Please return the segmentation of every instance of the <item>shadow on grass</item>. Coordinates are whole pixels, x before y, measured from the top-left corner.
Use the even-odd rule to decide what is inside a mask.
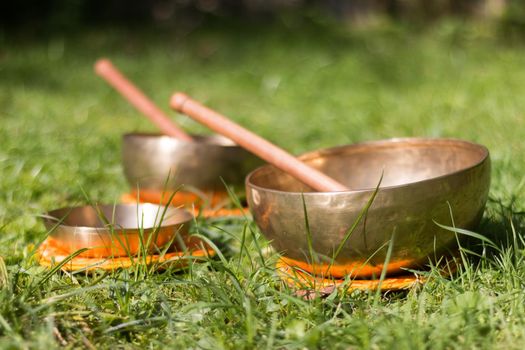
[[[515,251],[525,248],[525,212],[516,210],[513,200],[509,203],[505,203],[500,199],[491,198],[489,201],[489,207],[486,212],[476,231],[490,240],[495,243],[496,247],[491,247],[483,244],[478,240],[471,238],[467,239],[465,244],[468,249],[487,258],[493,258],[510,249]],[[473,256],[473,262],[480,261]]]

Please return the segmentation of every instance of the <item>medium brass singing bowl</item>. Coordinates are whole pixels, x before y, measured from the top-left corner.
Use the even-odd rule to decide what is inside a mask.
[[[171,207],[165,207],[152,204],[120,204],[116,205],[104,205],[63,208],[51,211],[44,216],[44,223],[46,227],[50,231],[50,235],[61,248],[70,254],[84,248],[89,249],[78,255],[85,257],[107,257],[130,256],[135,255],[141,251],[154,252],[172,241],[177,234],[185,234],[193,217],[188,211]]]
[[[305,154],[300,159],[348,187],[350,191],[322,193],[317,192],[273,166],[267,165],[254,170],[246,179],[246,186],[248,205],[259,228],[286,261],[312,272],[341,277],[347,275],[362,277],[378,276],[382,271],[390,244],[391,252],[386,271],[392,275],[406,268],[419,267],[457,251],[456,234],[440,227],[435,223],[473,230],[482,217],[490,185],[490,160],[488,150],[483,146],[461,140],[441,139],[407,138],[385,140],[325,149]],[[383,177],[374,201],[352,232],[352,227],[374,193],[383,173]]]
[[[165,135],[142,133],[131,133],[123,135],[123,147],[122,151],[124,171],[126,177],[132,188],[161,191],[166,190],[177,190],[182,185],[189,189],[194,188],[206,191],[225,191],[223,180],[226,184],[242,188],[245,175],[263,163],[260,159],[246,151],[228,139],[219,135],[207,136],[199,136],[193,135],[194,141],[190,142],[182,141]]]

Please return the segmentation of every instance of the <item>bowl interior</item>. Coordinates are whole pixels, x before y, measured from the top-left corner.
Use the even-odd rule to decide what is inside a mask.
[[[367,190],[375,188],[383,174],[381,188],[399,186],[432,179],[458,172],[475,166],[482,162],[489,154],[485,147],[464,141],[443,139],[395,139],[333,148],[306,154],[300,157],[307,164],[330,176],[353,190]],[[253,172],[247,181],[253,185],[267,189],[290,192],[314,192],[311,188],[273,166],[264,166]]]
[[[116,227],[126,229],[139,229],[137,228],[149,229],[161,226],[175,225],[189,221],[192,217],[190,213],[176,208],[167,208],[151,204],[142,204],[140,205],[110,205],[88,206],[58,209],[48,213],[49,216],[55,219],[55,223],[62,220],[62,225],[69,226],[97,228],[106,228],[108,223]],[[164,209],[166,211],[163,218]]]
[[[122,137],[129,139],[134,139],[138,141],[147,142],[157,142],[161,145],[174,143],[179,144],[189,144],[193,145],[197,144],[201,145],[210,145],[224,147],[237,147],[239,146],[230,139],[218,134],[206,135],[198,135],[192,134],[193,143],[182,141],[176,138],[172,137],[159,133],[134,132],[132,133],[127,133]]]

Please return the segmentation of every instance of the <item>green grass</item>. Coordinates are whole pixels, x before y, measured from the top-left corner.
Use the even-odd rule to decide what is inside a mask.
[[[35,37],[6,33],[0,36],[0,257],[0,348],[100,347],[259,348],[502,348],[521,348],[525,337],[525,247],[522,238],[525,233],[525,97],[525,46],[505,44],[488,26],[442,22],[418,31],[391,23],[362,30],[303,22],[286,17],[276,25],[213,24],[190,31],[181,27],[131,31],[117,28],[89,29],[65,35],[42,35]],[[275,277],[272,267],[276,257],[265,250],[266,243],[252,222],[230,221],[220,223],[200,222],[194,230],[210,236],[223,247],[224,257],[192,265],[188,271],[157,272],[144,269],[90,275],[62,273],[39,267],[31,256],[34,248],[47,234],[37,215],[47,210],[88,201],[114,203],[127,188],[120,165],[120,139],[123,132],[155,129],[92,72],[92,63],[100,56],[108,56],[163,107],[174,90],[183,90],[294,153],[358,141],[403,136],[438,136],[463,138],[487,145],[493,159],[493,177],[488,206],[479,232],[498,242],[498,249],[489,249],[481,260],[470,256],[455,277],[444,279],[431,270],[428,284],[405,293],[376,294],[359,292],[308,301],[298,298]],[[188,130],[198,132],[205,130],[183,116],[173,117]]]

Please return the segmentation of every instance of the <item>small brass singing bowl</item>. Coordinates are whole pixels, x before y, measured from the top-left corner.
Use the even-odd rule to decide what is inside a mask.
[[[247,176],[246,187],[248,204],[257,225],[276,250],[281,253],[284,261],[317,274],[327,274],[337,277],[350,276],[367,278],[380,275],[384,267],[389,274],[401,273],[403,269],[420,267],[457,252],[457,242],[455,233],[440,227],[435,223],[473,230],[482,217],[490,185],[490,160],[488,150],[483,146],[461,140],[441,139],[407,138],[385,140],[325,149],[304,154],[300,159],[349,187],[350,191],[321,193],[317,192],[285,173],[270,165],[260,167]],[[352,227],[374,193],[383,175],[376,197],[353,231]],[[388,264],[384,266],[390,244],[391,248]]]
[[[225,191],[224,183],[243,189],[244,178],[251,171],[262,164],[261,160],[243,149],[227,138],[218,135],[206,136],[193,135],[194,141],[188,142],[164,135],[144,133],[130,133],[124,135],[122,152],[124,173],[131,187],[143,190],[163,191],[168,190],[188,189],[196,189],[204,191]]]
[[[51,211],[44,215],[44,223],[55,243],[66,252],[71,254],[81,249],[88,248],[78,256],[89,257],[111,257],[134,256],[143,251],[150,253],[155,253],[174,240],[175,235],[185,235],[193,217],[188,211],[171,207],[165,207],[152,204],[119,204],[117,205],[104,205],[63,208]]]

